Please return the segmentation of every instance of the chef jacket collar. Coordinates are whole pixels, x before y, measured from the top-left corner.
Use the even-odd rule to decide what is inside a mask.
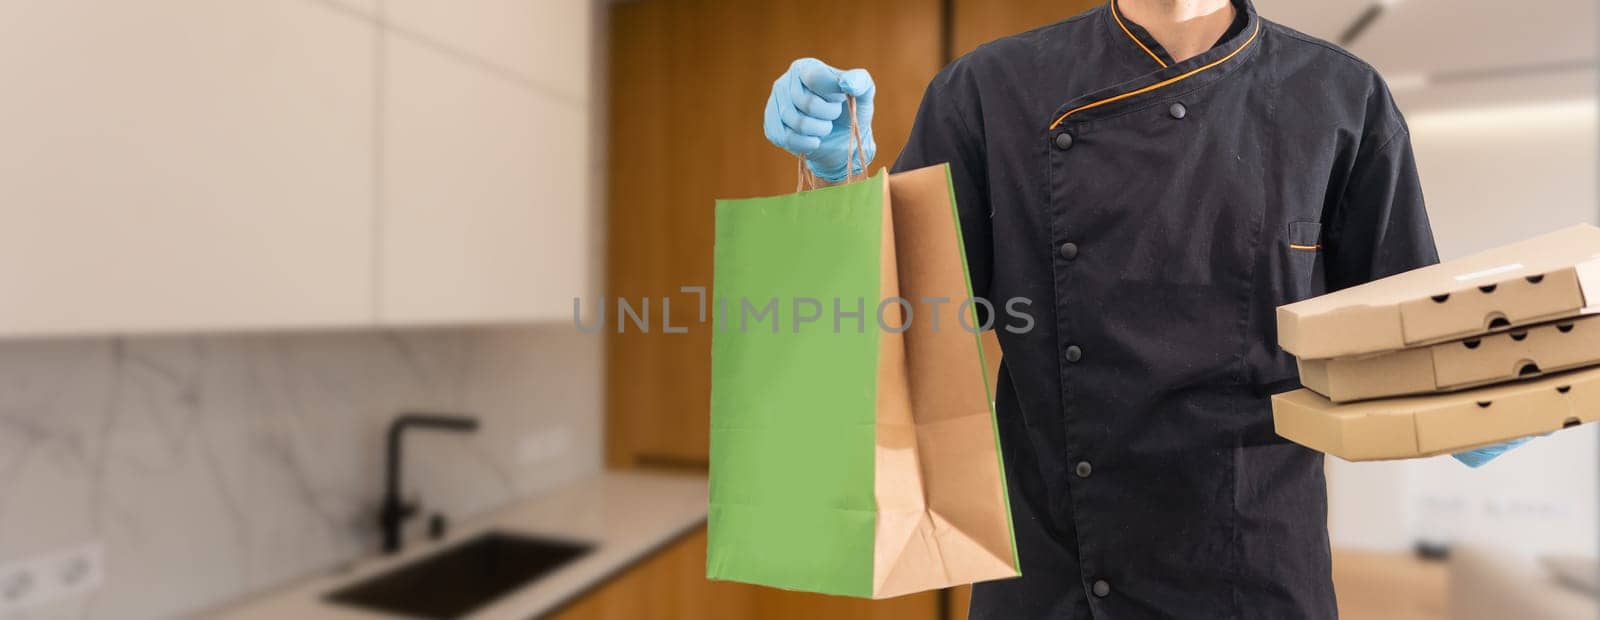
[[[1052,117],[1050,126],[1052,130],[1138,108],[1138,104],[1192,90],[1220,78],[1246,63],[1254,56],[1262,24],[1250,0],[1233,0],[1236,11],[1236,19],[1219,42],[1206,52],[1181,62],[1174,62],[1162,46],[1141,27],[1121,16],[1114,0],[1101,11],[1114,44],[1127,45],[1149,58],[1152,71],[1131,80],[1084,94],[1062,104]]]
[[[1166,68],[1176,63],[1166,49],[1143,27],[1122,15],[1118,2],[1114,0],[1108,3],[1102,15],[1112,33],[1112,39],[1124,39],[1140,58],[1147,58],[1154,68]],[[1254,10],[1248,0],[1234,0],[1235,16],[1228,29],[1213,43],[1213,47],[1224,45],[1247,26]]]

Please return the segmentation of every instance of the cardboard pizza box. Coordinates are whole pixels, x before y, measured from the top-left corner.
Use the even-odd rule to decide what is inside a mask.
[[[1365,355],[1480,335],[1500,330],[1600,311],[1600,230],[1591,225],[1579,225],[1429,267],[1425,267],[1277,308],[1277,322],[1280,347],[1303,360]]]
[[[1394,398],[1339,404],[1305,388],[1272,396],[1274,424],[1277,434],[1301,445],[1352,461],[1414,458],[1449,453],[1570,427],[1600,419],[1600,368],[1589,368],[1530,380],[1440,394]]]
[[[1589,316],[1518,328],[1478,337],[1359,357],[1307,360],[1299,360],[1299,373],[1304,386],[1337,402],[1454,390],[1538,376],[1543,374],[1600,364],[1600,316]]]

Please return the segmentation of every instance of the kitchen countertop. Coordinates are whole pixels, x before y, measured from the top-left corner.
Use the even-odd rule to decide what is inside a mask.
[[[629,567],[702,525],[707,515],[707,485],[703,476],[631,472],[605,472],[573,483],[548,494],[514,503],[500,510],[458,523],[443,541],[411,541],[399,555],[363,558],[337,573],[321,576],[212,611],[207,617],[231,620],[279,620],[283,618],[341,620],[370,620],[395,617],[381,612],[325,602],[324,595],[347,585],[369,578],[490,530],[588,542],[596,546],[591,552],[472,613],[468,620],[525,620],[549,613],[620,574]]]

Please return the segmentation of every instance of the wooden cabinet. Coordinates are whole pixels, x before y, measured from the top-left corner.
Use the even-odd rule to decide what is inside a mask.
[[[1384,552],[1344,549],[1334,549],[1333,554],[1333,580],[1337,593],[1339,616],[1347,620],[1437,620],[1449,617],[1447,601],[1450,577],[1448,565],[1442,561],[1425,560],[1406,552]]]
[[[1100,4],[1106,0],[1009,0],[1005,2],[978,0],[952,0],[951,46],[954,56],[964,54],[989,41],[1054,23],[1066,19]]]
[[[795,159],[766,142],[761,128],[763,107],[773,81],[795,58],[814,56],[835,65],[871,69],[878,85],[874,131],[880,147],[874,166],[890,166],[905,141],[924,88],[939,67],[939,0],[897,0],[869,3],[829,0],[803,3],[642,0],[611,6],[609,196],[607,299],[651,300],[656,309],[664,296],[672,298],[675,321],[697,302],[696,295],[680,293],[680,286],[711,286],[714,199],[783,193],[794,188]],[[632,328],[610,335],[608,345],[608,459],[613,465],[662,464],[703,468],[708,458],[711,329],[700,327],[683,334],[662,334],[657,323],[649,334]]]
[[[782,591],[728,582],[713,582],[705,579],[706,534],[703,529],[658,553],[591,593],[549,616],[549,620],[754,620],[937,620],[940,604],[937,593],[927,593],[879,601],[871,601]]]
[[[514,78],[538,90],[575,101],[587,102],[590,97],[593,68],[589,60],[594,31],[589,27],[598,3],[588,0],[455,0],[448,2],[433,0],[384,0],[384,19],[391,31]]]
[[[313,2],[223,3],[171,0],[132,3],[55,0],[48,2],[0,1],[0,78],[6,85],[0,108],[0,275],[0,336],[190,329],[224,329],[361,323],[371,318],[373,233],[374,24]]]

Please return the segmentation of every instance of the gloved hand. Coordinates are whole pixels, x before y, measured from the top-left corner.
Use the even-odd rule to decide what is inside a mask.
[[[849,175],[862,173],[876,154],[876,146],[871,130],[875,84],[865,69],[840,71],[814,58],[803,58],[793,62],[787,71],[775,81],[765,110],[764,125],[766,137],[774,144],[804,159],[814,175],[831,183],[839,183]],[[857,124],[862,142],[859,158],[852,161],[850,154],[851,131],[846,95],[856,98]]]
[[[1501,443],[1482,447],[1453,454],[1454,458],[1472,468],[1477,468],[1498,457],[1509,450],[1529,441],[1533,437],[1524,437]]]

